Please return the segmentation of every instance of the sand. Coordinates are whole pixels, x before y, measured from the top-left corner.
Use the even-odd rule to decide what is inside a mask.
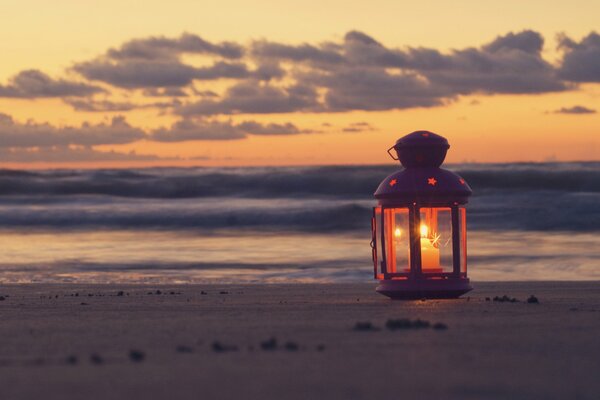
[[[374,292],[375,284],[321,285],[317,284],[220,286],[207,285],[171,286],[77,285],[0,285],[0,384],[0,399],[418,399],[600,399],[600,283],[475,283],[476,290],[461,300],[391,301]],[[387,330],[388,319],[428,320],[430,327]],[[520,302],[498,302],[491,299],[505,295]],[[533,293],[540,300],[537,305],[524,301]],[[447,329],[432,329],[437,322],[447,325]],[[360,325],[364,329],[355,330],[356,322],[371,323]]]

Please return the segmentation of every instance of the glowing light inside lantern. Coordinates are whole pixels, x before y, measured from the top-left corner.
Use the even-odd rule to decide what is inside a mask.
[[[423,224],[420,225],[420,230],[421,238],[427,238],[428,236],[428,230],[429,232],[427,225]]]
[[[397,227],[394,232],[394,236],[397,238],[400,238],[401,236],[401,229]]]

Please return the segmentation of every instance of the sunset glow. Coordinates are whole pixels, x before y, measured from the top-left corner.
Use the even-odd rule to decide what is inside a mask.
[[[303,3],[260,1],[251,9],[236,0],[212,5],[209,13],[199,2],[175,1],[167,6],[160,2],[105,1],[93,8],[64,0],[50,3],[31,1],[10,1],[4,7],[10,14],[0,29],[3,60],[0,71],[0,165],[18,168],[76,167],[191,166],[378,164],[388,161],[385,151],[401,135],[421,128],[441,133],[453,143],[448,163],[487,162],[599,160],[600,41],[595,17],[600,7],[593,2],[504,2],[500,5],[483,5],[476,1],[435,2],[424,5],[387,1],[372,1],[368,8],[339,1]],[[449,29],[451,19],[459,29]]]

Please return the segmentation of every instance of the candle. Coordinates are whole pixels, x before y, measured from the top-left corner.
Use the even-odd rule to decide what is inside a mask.
[[[440,270],[440,253],[439,249],[434,246],[432,242],[428,237],[428,227],[423,224],[420,227],[421,239],[420,237],[421,251],[421,269],[425,272],[435,272],[431,270]]]

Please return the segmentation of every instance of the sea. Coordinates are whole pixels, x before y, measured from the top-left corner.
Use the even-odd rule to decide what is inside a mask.
[[[0,170],[0,283],[34,282],[53,283],[249,283],[325,282],[367,282],[373,279],[370,242],[370,218],[375,201],[372,194],[381,181],[400,166],[358,166],[103,169],[93,170]],[[565,163],[460,164],[444,166],[464,177],[474,192],[467,209],[468,239],[468,273],[473,281],[511,281],[534,280],[557,281],[600,280],[600,162],[573,162]]]

